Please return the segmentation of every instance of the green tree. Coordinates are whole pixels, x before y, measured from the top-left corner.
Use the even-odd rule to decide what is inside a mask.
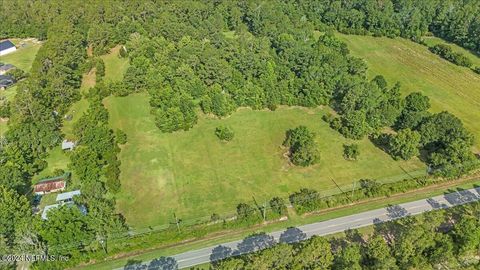
[[[359,270],[363,269],[361,264],[362,258],[360,246],[356,244],[349,244],[344,247],[340,251],[335,254],[335,258],[334,262],[333,269],[343,270],[344,269]]]
[[[300,166],[309,166],[317,163],[320,157],[319,151],[317,146],[314,140],[315,134],[307,129],[307,127],[303,126],[299,126],[294,129],[288,130],[286,134],[286,138],[283,144],[284,146],[289,147],[289,153],[290,159],[293,164]]]
[[[270,207],[274,213],[275,212],[277,214],[282,216],[287,214],[287,209],[285,201],[282,198],[278,197],[273,197],[269,202]]]
[[[415,156],[419,155],[419,149],[420,141],[421,137],[419,133],[411,130],[407,128],[408,129],[403,129],[398,131],[396,135],[389,134],[388,139],[388,150],[394,159],[400,159],[407,160]]]
[[[329,269],[332,265],[334,257],[331,251],[331,247],[329,243],[325,238],[314,236],[303,244],[300,249],[294,257],[292,266],[293,265],[292,269]]]
[[[244,220],[248,219],[252,217],[256,214],[255,208],[254,208],[248,204],[244,203],[241,203],[237,205],[237,218],[240,220]]]
[[[398,269],[395,263],[395,259],[391,255],[390,249],[385,241],[381,235],[375,235],[369,239],[366,247],[364,265],[369,269],[385,270]]]
[[[49,211],[47,215],[48,219],[40,224],[37,229],[41,237],[48,243],[50,254],[63,254],[61,255],[75,254],[89,245],[93,240],[93,232],[88,226],[87,217],[75,206],[65,205]]]

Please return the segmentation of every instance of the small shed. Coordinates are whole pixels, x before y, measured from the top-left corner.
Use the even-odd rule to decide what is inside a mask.
[[[74,149],[75,145],[75,143],[76,142],[66,140],[62,141],[62,146],[61,144],[62,150],[66,151],[70,151]]]
[[[17,50],[14,44],[9,40],[5,40],[0,42],[0,56],[7,55],[5,54],[11,53]]]
[[[76,190],[74,191],[62,193],[57,195],[56,200],[56,202],[60,204],[73,203],[73,197],[81,195],[81,194],[80,190]]]
[[[5,65],[0,65],[0,75],[3,75],[7,73],[7,72],[11,70],[16,69],[16,66],[15,66],[11,64],[3,64]]]
[[[51,178],[43,179],[36,184],[34,186],[34,193],[38,195],[41,195],[65,190],[66,184],[66,178],[69,174],[64,174],[64,175]]]

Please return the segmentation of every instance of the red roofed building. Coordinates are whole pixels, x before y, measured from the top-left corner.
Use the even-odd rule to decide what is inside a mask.
[[[67,174],[64,175],[52,178],[44,179],[37,183],[34,187],[34,193],[40,195],[64,190],[66,186],[66,178]]]

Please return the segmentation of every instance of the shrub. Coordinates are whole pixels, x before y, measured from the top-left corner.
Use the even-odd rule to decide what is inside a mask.
[[[279,197],[275,197],[270,200],[269,204],[272,209],[273,212],[281,216],[286,215],[287,211],[287,206],[286,208],[285,201],[281,198]]]
[[[315,134],[307,129],[307,127],[303,126],[298,127],[287,131],[285,140],[283,145],[289,147],[289,154],[291,162],[296,165],[305,167],[317,163],[320,157],[319,151],[317,146],[314,140]]]
[[[470,67],[473,65],[472,64],[471,60],[464,55],[460,53],[454,52],[450,46],[443,44],[438,44],[429,48],[431,52],[432,52],[449,61],[457,65],[466,67]]]
[[[352,144],[350,145],[343,145],[344,151],[344,158],[347,160],[356,160],[360,154],[358,145],[356,144]]]
[[[240,220],[244,220],[249,219],[255,215],[255,208],[254,208],[248,204],[244,203],[241,203],[237,205],[237,218]]]
[[[215,134],[220,140],[225,141],[231,141],[234,137],[234,132],[231,128],[224,126],[220,126],[215,129]]]
[[[119,129],[118,129],[115,131],[115,135],[117,143],[122,145],[126,143],[127,143],[127,134],[123,131]]]
[[[480,66],[478,66],[474,68],[474,72],[477,72],[475,73],[480,74]]]

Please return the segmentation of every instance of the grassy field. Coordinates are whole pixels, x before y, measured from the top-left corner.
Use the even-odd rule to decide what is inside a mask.
[[[23,42],[25,42],[25,46],[19,48],[14,52],[0,57],[0,62],[5,63],[12,64],[23,70],[27,72],[29,71],[33,62],[38,51],[42,44],[32,41],[34,40],[28,40]],[[16,91],[16,86],[13,86],[4,91],[0,91],[0,98],[4,97],[8,100],[12,100],[14,98]],[[0,120],[0,135],[4,134],[7,130],[7,120]],[[19,45],[22,40],[20,39],[10,39],[14,44]]]
[[[332,178],[341,186],[347,188],[356,180],[369,177],[390,180],[404,175],[404,170],[425,173],[424,165],[415,159],[407,162],[396,162],[366,139],[359,142],[361,155],[358,161],[345,161],[342,156],[344,143],[349,142],[320,119],[325,112],[321,109],[283,108],[273,112],[242,109],[224,120],[210,119],[201,116],[197,125],[189,131],[170,134],[162,134],[155,125],[149,112],[148,96],[144,94],[137,94],[126,97],[108,97],[105,102],[109,110],[112,127],[124,130],[128,136],[128,143],[123,147],[120,155],[122,191],[117,197],[118,208],[126,217],[129,224],[136,227],[151,226],[168,223],[174,213],[186,220],[210,215],[215,212],[221,214],[227,211],[234,211],[236,205],[243,201],[251,201],[253,196],[261,202],[276,195],[284,196],[303,187],[314,188],[325,194],[338,191]],[[281,147],[287,129],[303,124],[316,131],[318,144],[321,150],[321,163],[309,168],[292,167],[284,156],[286,150]],[[213,133],[218,124],[232,127],[235,132],[235,138],[229,143],[220,142]]]
[[[101,57],[105,64],[105,81],[122,81],[124,74],[129,66],[128,58],[120,58],[119,55],[120,46],[117,46],[111,49],[110,53]]]
[[[457,66],[430,52],[427,47],[402,38],[391,39],[365,36],[347,35],[337,34],[339,38],[346,42],[353,55],[363,58],[367,62],[369,69],[368,73],[370,77],[380,74],[384,76],[390,83],[401,82],[403,95],[415,91],[419,91],[430,97],[433,111],[437,112],[447,110],[460,118],[468,129],[473,132],[476,137],[476,151],[480,150],[480,126],[478,122],[480,118],[480,76],[467,68]],[[480,59],[466,50],[463,52],[478,63]],[[437,38],[429,42],[438,42]]]

